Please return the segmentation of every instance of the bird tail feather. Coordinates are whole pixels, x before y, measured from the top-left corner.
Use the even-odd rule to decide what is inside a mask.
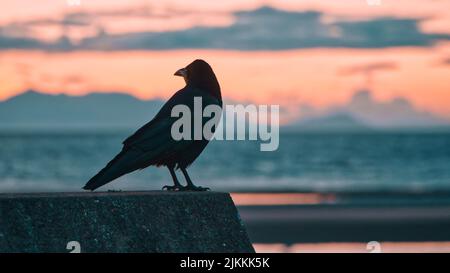
[[[135,162],[136,152],[132,150],[125,150],[127,151],[122,151],[118,154],[101,170],[87,182],[83,189],[93,191],[98,188],[116,179],[125,174],[129,173],[138,169],[138,167],[133,167],[133,162]]]

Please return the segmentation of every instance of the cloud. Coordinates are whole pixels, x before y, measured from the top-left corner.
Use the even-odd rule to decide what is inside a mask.
[[[422,32],[418,25],[422,19],[418,18],[407,18],[381,17],[356,21],[348,21],[341,19],[331,22],[326,22],[324,18],[326,14],[314,11],[288,11],[280,10],[269,7],[262,7],[255,10],[233,12],[234,21],[231,25],[223,27],[197,26],[182,30],[159,32],[150,31],[115,34],[103,32],[98,35],[84,39],[76,45],[59,41],[52,44],[23,40],[27,47],[35,47],[46,50],[129,50],[138,49],[145,50],[178,49],[192,48],[197,49],[263,50],[279,50],[322,47],[337,48],[378,48],[404,46],[430,46],[440,40],[450,40],[450,35],[437,33],[433,34]],[[92,14],[72,14],[61,23],[82,24],[87,22],[96,16],[136,16],[141,17],[170,16],[166,13],[158,14],[149,10],[139,11],[130,9],[122,11],[99,12]],[[6,37],[0,34],[0,48],[25,47],[18,41],[8,41]]]
[[[367,86],[371,86],[373,79],[374,73],[376,72],[390,70],[395,70],[399,68],[395,62],[385,61],[378,61],[380,62],[364,63],[366,64],[355,65],[344,68],[337,72],[342,75],[351,75],[360,74],[365,76],[366,87]]]
[[[443,59],[440,61],[440,63],[441,65],[448,66],[450,65],[450,57],[448,57]]]
[[[355,93],[350,101],[343,105],[331,107],[322,111],[309,107],[307,114],[302,116],[301,120],[315,119],[334,116],[337,114],[344,114],[370,126],[383,128],[402,127],[416,127],[439,126],[450,124],[450,121],[436,116],[428,112],[416,109],[406,98],[398,97],[386,102],[379,102],[374,99],[371,92],[367,90],[362,90]],[[301,109],[305,109],[304,105]]]
[[[345,75],[363,74],[370,73],[377,71],[391,70],[395,70],[398,68],[397,64],[393,62],[384,61],[382,62],[377,62],[351,66],[344,68],[340,70],[340,74]]]
[[[378,18],[362,21],[324,23],[322,19],[323,13],[311,11],[303,12],[294,12],[278,10],[268,7],[263,7],[252,11],[244,11],[233,13],[237,20],[229,27],[195,27],[187,30],[157,33],[150,32],[103,36],[86,39],[82,45],[88,48],[100,49],[107,44],[107,49],[164,49],[197,48],[231,49],[244,50],[275,50],[322,47],[374,48],[398,46],[430,46],[437,40],[435,35],[422,33],[418,27],[419,19]],[[442,34],[439,38],[450,39]]]

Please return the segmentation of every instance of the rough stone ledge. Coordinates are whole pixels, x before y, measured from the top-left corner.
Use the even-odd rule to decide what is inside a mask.
[[[199,252],[204,253],[219,252],[237,253],[254,251],[233,201],[228,193],[210,192],[182,192],[146,191],[144,192],[110,192],[34,193],[0,194],[0,252],[69,252],[74,249],[83,252]]]

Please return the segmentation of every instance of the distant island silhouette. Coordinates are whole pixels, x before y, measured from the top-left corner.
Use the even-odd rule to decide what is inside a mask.
[[[131,128],[139,126],[145,123],[154,116],[163,104],[163,100],[158,99],[146,100],[141,100],[133,96],[124,93],[114,92],[110,92],[104,93],[94,92],[81,96],[72,96],[63,94],[57,95],[53,95],[45,94],[35,90],[27,90],[25,92],[0,103],[0,127],[21,128],[65,128],[69,127],[82,128]]]
[[[132,129],[142,125],[149,119],[154,116],[163,104],[165,100],[159,99],[142,100],[123,92],[90,92],[86,95],[74,96],[64,94],[52,95],[31,89],[0,102],[0,128],[23,129],[29,130],[38,129],[65,129],[69,128],[94,129],[116,129],[121,128]],[[409,101],[403,98],[397,98],[387,102],[374,101],[369,90],[361,90],[356,92],[348,103],[323,109],[317,109],[308,105],[299,105],[300,113],[299,117],[284,125],[285,128],[297,130],[365,130],[375,128],[411,128],[446,127],[450,126],[450,121],[435,115],[429,112],[417,110]]]

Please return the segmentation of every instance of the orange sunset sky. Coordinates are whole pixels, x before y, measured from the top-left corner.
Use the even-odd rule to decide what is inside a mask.
[[[0,100],[5,100],[30,88],[52,94],[62,93],[79,95],[91,92],[126,92],[143,99],[159,97],[167,98],[183,86],[183,80],[172,75],[175,71],[196,58],[202,58],[210,63],[218,76],[224,97],[229,100],[283,105],[294,109],[304,104],[322,108],[347,102],[355,92],[362,88],[370,89],[375,99],[386,102],[400,96],[406,98],[418,109],[432,112],[450,119],[450,0],[381,0],[381,5],[369,5],[366,0],[329,1],[325,0],[307,1],[130,1],[82,0],[74,5],[66,0],[10,1],[2,0],[0,14]],[[209,34],[201,44],[188,35],[196,35],[198,29]],[[159,35],[168,41],[157,47],[149,38]],[[314,10],[318,15],[318,22],[303,14]],[[216,28],[224,33],[223,41],[214,35]],[[274,9],[256,11],[263,6]],[[284,13],[297,17],[288,20]],[[140,33],[147,33],[144,40]],[[241,18],[239,12],[245,13]]]

